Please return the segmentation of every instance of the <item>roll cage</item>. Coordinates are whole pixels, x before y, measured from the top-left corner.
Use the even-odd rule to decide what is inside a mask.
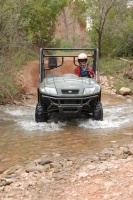
[[[99,52],[97,48],[40,48],[39,68],[40,68],[39,72],[40,74],[39,83],[42,83],[43,80],[46,76],[45,70],[49,70],[62,66],[64,62],[64,58],[67,57],[71,57],[73,58],[73,62],[75,66],[78,66],[78,62],[76,62],[76,58],[77,58],[79,53],[82,51],[84,51],[87,55],[87,57],[91,57],[92,59],[92,63],[93,69],[96,75],[96,79],[98,83],[100,82],[99,75]],[[61,57],[61,63],[58,64],[57,61],[58,56],[60,59]],[[70,52],[76,52],[76,55],[70,55]],[[61,55],[57,55],[54,53],[58,51],[60,51],[60,54]],[[67,55],[63,55],[61,52],[68,52],[68,54]],[[48,63],[46,66],[45,61],[46,57],[48,59]]]

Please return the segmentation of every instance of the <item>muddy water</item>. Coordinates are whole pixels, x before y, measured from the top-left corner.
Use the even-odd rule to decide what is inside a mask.
[[[5,168],[9,167],[15,164],[23,164],[37,158],[41,155],[54,155],[61,154],[68,157],[85,155],[97,153],[105,147],[107,147],[114,143],[124,144],[133,142],[133,108],[132,110],[133,103],[129,103],[125,100],[116,98],[112,98],[111,96],[104,96],[103,101],[104,115],[104,119],[102,122],[94,121],[86,119],[79,119],[55,122],[54,120],[49,123],[35,123],[34,118],[35,103],[31,106],[0,106],[0,167]]]

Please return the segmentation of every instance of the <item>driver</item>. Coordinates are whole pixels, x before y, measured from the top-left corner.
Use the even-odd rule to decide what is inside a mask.
[[[82,53],[78,55],[78,60],[79,66],[76,67],[75,72],[74,70],[75,75],[82,77],[95,78],[95,74],[93,68],[88,65],[88,58],[86,54],[84,53]]]

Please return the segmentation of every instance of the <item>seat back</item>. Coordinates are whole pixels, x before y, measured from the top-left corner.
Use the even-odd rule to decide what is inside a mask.
[[[57,62],[57,57],[49,57],[48,62],[48,68],[53,69],[58,67]]]

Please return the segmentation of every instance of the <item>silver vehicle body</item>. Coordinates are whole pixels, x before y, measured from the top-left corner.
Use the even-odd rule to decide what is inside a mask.
[[[47,121],[51,115],[55,112],[63,116],[75,116],[79,117],[83,114],[89,116],[93,116],[95,110],[95,105],[100,103],[101,108],[101,88],[99,78],[98,52],[98,49],[82,49],[83,50],[90,50],[95,53],[90,55],[92,55],[93,59],[94,70],[96,74],[96,78],[79,77],[74,74],[70,73],[60,75],[56,74],[48,75],[45,74],[45,70],[50,70],[54,68],[60,67],[64,63],[65,55],[59,55],[62,59],[61,64],[58,65],[56,58],[59,56],[44,55],[43,53],[45,49],[40,49],[40,79],[38,87],[38,102],[36,110],[36,121],[38,122],[43,121]],[[52,64],[48,64],[48,66],[45,66],[44,58],[52,58]],[[73,58],[73,62],[77,67],[76,60],[76,56],[69,56]],[[44,119],[38,121],[39,115]],[[100,110],[100,115],[102,115],[102,110]],[[76,49],[76,51],[81,50],[81,49]],[[54,51],[58,49],[52,49]],[[65,49],[65,50],[71,50],[69,49]],[[74,51],[75,49],[70,49]],[[62,50],[64,51],[64,49],[59,49]],[[103,116],[100,119],[102,120]]]

